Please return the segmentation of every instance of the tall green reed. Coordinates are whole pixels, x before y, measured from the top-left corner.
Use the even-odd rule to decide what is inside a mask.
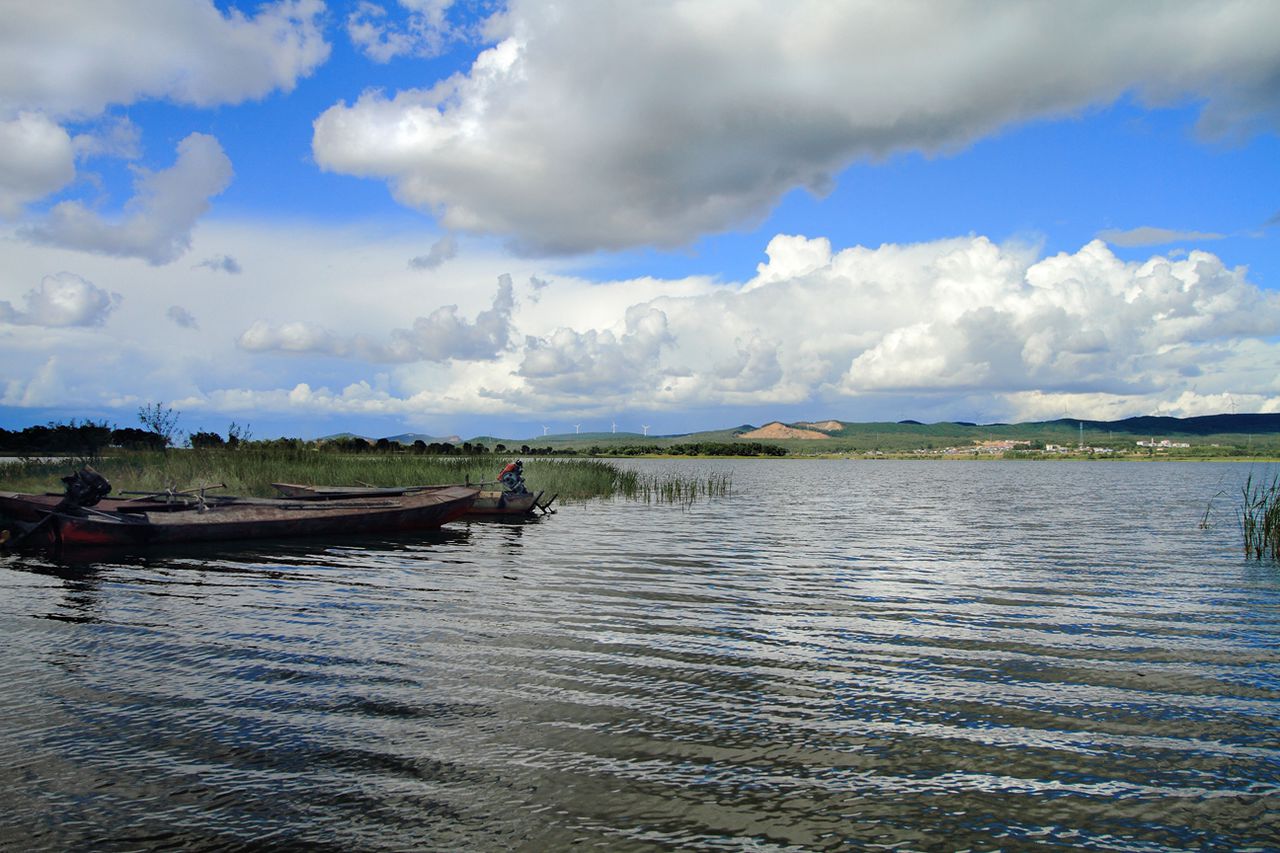
[[[727,474],[712,474],[705,477],[694,477],[673,473],[635,475],[635,481],[623,494],[629,498],[651,503],[665,503],[678,504],[687,508],[701,499],[725,497],[731,493],[731,476]]]
[[[1247,478],[1242,488],[1242,504],[1238,511],[1243,537],[1245,556],[1260,560],[1266,557],[1280,561],[1280,474],[1273,476],[1268,483],[1264,476],[1255,480],[1252,472]]]
[[[88,462],[113,484],[113,492],[158,492],[218,487],[221,493],[251,496],[274,496],[273,482],[286,482],[325,486],[344,485],[394,486],[457,483],[497,486],[496,476],[510,458],[500,454],[480,456],[433,456],[409,454],[349,454],[287,449],[214,449],[173,451],[124,451],[93,460],[67,459],[51,462],[30,458],[0,465],[0,489],[24,492],[61,491],[60,478]],[[557,459],[532,457],[525,460],[524,473],[529,489],[571,500],[619,495],[633,496],[642,490],[637,475],[603,459]]]

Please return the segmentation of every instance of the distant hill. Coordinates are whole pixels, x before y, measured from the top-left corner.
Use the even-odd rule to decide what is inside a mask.
[[[844,424],[836,420],[828,420],[819,422],[797,422],[794,426],[804,429],[810,429],[828,433],[841,431],[844,427]]]
[[[1280,414],[1224,414],[1183,418],[1160,416],[1141,416],[1111,421],[1066,418],[1044,421],[981,424],[965,421],[951,421],[927,424],[917,420],[907,419],[893,423],[823,421],[819,422],[801,421],[789,424],[773,422],[765,428],[777,426],[808,431],[819,430],[830,435],[847,435],[886,428],[922,428],[926,430],[951,433],[970,431],[974,429],[1021,430],[1041,428],[1078,429],[1082,423],[1085,429],[1142,436],[1157,435],[1191,435],[1195,436],[1243,434],[1265,434],[1280,433]]]
[[[463,440],[457,435],[442,437],[436,437],[424,434],[405,433],[398,435],[384,437],[389,441],[408,446],[421,439],[425,444],[439,443],[461,444]],[[378,439],[368,436],[359,435],[348,432],[344,432],[321,437],[315,440],[322,442],[343,439],[361,438],[374,444]]]
[[[963,421],[948,421],[930,424],[911,419],[894,422],[849,422],[832,419],[786,423],[772,420],[761,427],[746,423],[720,429],[677,434],[651,435],[628,431],[573,432],[518,438],[485,435],[466,439],[492,448],[502,443],[509,451],[523,446],[585,450],[592,447],[609,448],[645,446],[662,447],[694,443],[765,441],[789,446],[797,452],[835,452],[873,448],[892,449],[969,444],[976,440],[1013,439],[1075,444],[1083,424],[1086,441],[1097,443],[1108,440],[1098,435],[1130,439],[1224,436],[1254,437],[1273,436],[1280,442],[1280,414],[1226,414],[1185,418],[1146,416],[1110,421],[1063,418],[1036,422],[979,424]],[[406,433],[389,439],[410,445],[415,440],[461,444],[459,436],[437,437]]]
[[[616,433],[608,432],[554,433],[529,437],[514,438],[489,435],[477,436],[467,439],[473,443],[481,443],[491,447],[497,444],[502,444],[509,448],[518,448],[523,445],[533,446],[574,446],[611,441],[632,443],[645,438],[641,433],[620,431]],[[669,438],[669,436],[648,436],[652,439]]]
[[[420,440],[427,444],[438,443],[461,444],[462,440],[459,436],[455,435],[441,437],[422,434],[407,433],[398,435],[385,437],[392,442],[397,442],[403,445],[411,445],[416,441]]]
[[[1222,414],[1184,418],[1157,416],[1142,416],[1113,421],[1101,421],[1061,419],[1041,423],[1076,427],[1083,422],[1085,429],[1099,429],[1145,436],[1153,434],[1162,435],[1186,435],[1251,434],[1280,433],[1280,414]]]
[[[820,431],[799,426],[788,426],[778,422],[772,422],[758,429],[739,434],[739,438],[751,440],[768,439],[792,439],[819,440],[828,438],[827,433]],[[834,430],[842,429],[842,425],[835,425]]]

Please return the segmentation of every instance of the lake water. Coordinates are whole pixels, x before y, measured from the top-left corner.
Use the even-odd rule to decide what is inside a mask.
[[[642,468],[732,472],[733,495],[685,508],[625,501],[587,502],[529,524],[462,523],[419,538],[246,545],[61,562],[33,556],[0,556],[0,847],[11,849],[602,850],[1280,850],[1280,566],[1244,560],[1232,508],[1249,465],[1193,464],[737,460],[631,463]]]

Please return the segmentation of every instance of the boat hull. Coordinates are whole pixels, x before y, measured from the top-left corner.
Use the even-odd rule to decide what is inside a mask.
[[[298,500],[315,501],[341,501],[379,497],[389,497],[415,493],[425,490],[444,488],[436,486],[394,487],[330,486],[312,486],[288,483],[272,483],[273,487],[284,496]],[[550,500],[543,505],[540,500],[545,492],[515,494],[496,489],[482,489],[465,517],[493,516],[506,517],[528,516],[550,505]]]
[[[462,516],[475,500],[479,489],[456,486],[384,500],[352,501],[320,505],[286,500],[239,501],[213,504],[202,510],[151,512],[114,512],[92,509],[73,513],[55,512],[41,519],[33,536],[39,544],[67,547],[135,546],[174,543],[366,534],[405,533],[435,529]]]
[[[488,492],[482,491],[468,512],[468,516],[512,516],[531,515],[538,506],[538,501],[542,493],[529,493],[514,495],[501,492]]]

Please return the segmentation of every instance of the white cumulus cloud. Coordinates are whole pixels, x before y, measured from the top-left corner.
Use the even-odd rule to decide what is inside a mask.
[[[627,311],[622,330],[618,335],[609,329],[578,332],[564,327],[545,338],[529,338],[518,374],[524,378],[535,393],[584,395],[603,394],[610,397],[650,388],[660,379],[660,358],[662,347],[671,342],[667,316],[659,309],[635,305]]]
[[[108,220],[78,201],[69,201],[56,204],[46,219],[22,229],[20,233],[33,242],[108,255],[141,258],[154,265],[170,263],[188,250],[191,240],[191,230],[197,220],[210,206],[209,199],[223,191],[232,179],[232,165],[216,139],[205,134],[192,133],[178,144],[178,159],[172,167],[156,172],[137,169],[134,183],[135,195],[125,206],[125,215],[117,221]]]
[[[62,375],[61,366],[57,356],[50,356],[33,374],[28,381],[10,380],[5,383],[4,393],[0,397],[0,404],[21,407],[34,407],[63,404],[71,397]]]
[[[1001,247],[982,237],[833,251],[828,240],[781,235],[769,243],[768,258],[751,281],[692,296],[662,296],[631,305],[615,324],[563,329],[527,340],[509,393],[522,401],[540,396],[562,405],[615,407],[817,403],[844,400],[848,406],[871,405],[881,398],[975,401],[995,419],[1011,413],[1029,393],[1063,401],[1075,393],[1128,402],[1133,414],[1154,399],[1172,399],[1197,386],[1201,393],[1243,392],[1279,384],[1256,366],[1280,363],[1280,348],[1269,341],[1280,332],[1280,298],[1246,281],[1244,268],[1230,269],[1212,254],[1196,251],[1183,258],[1153,257],[1143,263],[1121,261],[1099,240],[1077,251],[1039,259],[1022,246]]]
[[[365,335],[345,336],[312,322],[292,322],[276,325],[260,320],[252,324],[238,339],[239,348],[253,352],[276,351],[319,354],[363,359],[374,362],[395,363],[485,360],[497,358],[508,346],[511,336],[511,316],[515,305],[513,284],[509,275],[502,275],[491,307],[478,313],[473,323],[462,318],[456,305],[442,306],[426,316],[416,318],[411,327],[393,329],[384,342]]]
[[[432,57],[440,54],[454,36],[456,31],[446,15],[454,0],[399,0],[399,4],[407,13],[403,21],[390,19],[386,6],[362,0],[347,17],[346,26],[348,35],[354,45],[375,62],[385,63],[398,56]]]
[[[973,0],[946,3],[803,0],[788,4],[691,0],[643,3],[570,0],[551,9],[533,0],[515,0],[488,24],[492,44],[468,69],[428,88],[366,92],[353,103],[335,104],[315,121],[312,153],[326,170],[385,180],[400,203],[434,213],[450,230],[505,234],[526,250],[567,253],[651,244],[669,247],[762,218],[785,193],[799,186],[822,194],[851,162],[907,150],[946,152],[1021,120],[1067,115],[1132,93],[1149,105],[1201,100],[1203,130],[1216,134],[1280,119],[1280,53],[1271,34],[1280,30],[1280,5],[1242,0],[1113,3],[1096,0],[1047,4],[994,4]]]
[[[0,280],[0,387],[11,405],[116,405],[127,415],[146,399],[199,400],[200,412],[352,413],[446,420],[438,428],[459,431],[467,420],[520,418],[605,424],[638,412],[635,423],[661,423],[664,412],[705,424],[784,419],[1011,421],[1059,417],[1110,418],[1141,414],[1202,414],[1207,410],[1268,411],[1280,409],[1280,297],[1250,281],[1248,272],[1202,250],[1125,261],[1100,240],[1048,257],[1031,247],[970,236],[913,244],[842,247],[821,236],[779,235],[769,241],[756,272],[743,282],[708,278],[600,280],[575,277],[568,266],[485,255],[480,246],[428,278],[405,265],[419,245],[415,236],[339,229],[304,231],[212,221],[194,234],[193,258],[210,258],[232,245],[245,270],[210,287],[208,270],[134,263],[127,275],[111,257],[85,255],[77,276],[46,276],[49,250],[12,240],[9,286]]]
[[[24,295],[25,309],[15,309],[9,301],[0,301],[0,321],[12,324],[51,327],[100,326],[123,299],[119,294],[111,293],[72,273],[61,272],[43,278],[39,286]]]
[[[127,117],[109,117],[99,122],[87,131],[76,135],[72,141],[78,158],[113,157],[128,160],[138,159],[141,155],[141,129]]]
[[[40,113],[23,112],[8,120],[0,119],[0,218],[15,218],[21,214],[26,204],[54,192],[69,183],[75,177],[75,150],[70,137],[64,129]]]
[[[437,268],[457,255],[458,247],[456,238],[451,235],[446,235],[433,243],[426,255],[416,256],[409,261],[410,267],[414,269],[429,270]]]
[[[61,0],[50,3],[6,3],[0,28],[0,217],[16,218],[26,205],[65,187],[75,176],[75,157],[104,156],[137,158],[140,148],[139,130],[127,118],[115,117],[72,139],[63,124],[95,119],[114,106],[126,106],[143,100],[160,99],[201,107],[238,103],[277,91],[288,91],[327,59],[330,48],[322,33],[322,0],[280,0],[262,4],[251,17],[233,8],[223,13],[212,0],[167,0],[148,4],[121,0]]]
[[[7,3],[0,35],[0,115],[38,108],[53,117],[83,118],[97,115],[110,106],[152,98],[205,107],[259,98],[275,90],[290,90],[329,56],[322,29],[323,3],[318,0],[279,0],[262,4],[251,17],[233,8],[224,13],[210,0],[168,0],[156,3],[139,3],[128,0],[61,0],[51,3]]]

